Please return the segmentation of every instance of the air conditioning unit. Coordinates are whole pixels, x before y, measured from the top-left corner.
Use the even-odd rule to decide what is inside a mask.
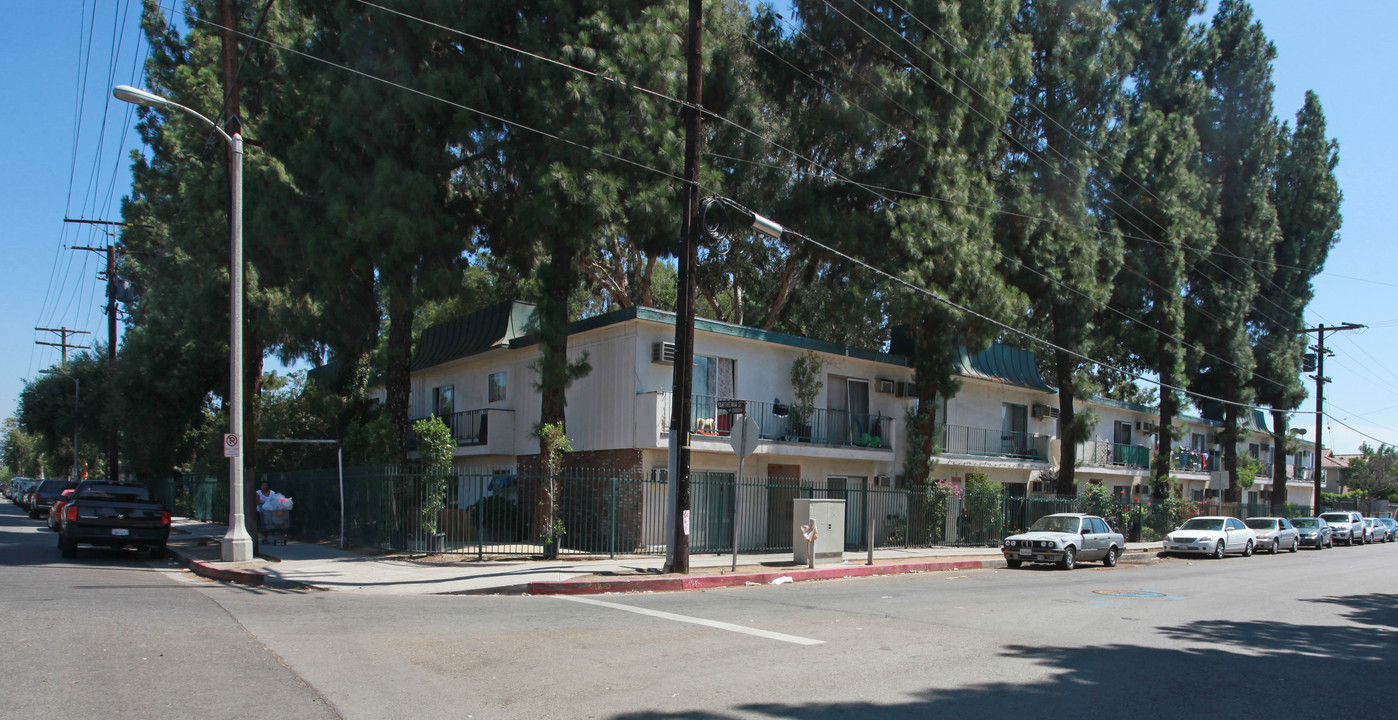
[[[1152,422],[1145,421],[1137,422],[1137,428],[1146,433],[1154,433],[1158,431],[1158,425]]]
[[[911,397],[913,392],[911,383],[904,381],[896,381],[894,385],[894,395],[900,398]]]
[[[878,393],[889,394],[894,394],[896,389],[896,382],[890,379],[881,379],[883,378],[877,380],[876,390]]]
[[[1032,416],[1036,418],[1056,418],[1060,417],[1060,410],[1058,407],[1045,405],[1036,403],[1032,406],[1031,411]]]
[[[658,364],[673,364],[675,361],[675,346],[673,342],[666,341],[652,343],[652,362]]]

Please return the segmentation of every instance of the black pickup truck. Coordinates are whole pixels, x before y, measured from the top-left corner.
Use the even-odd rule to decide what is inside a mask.
[[[83,481],[75,490],[72,501],[64,507],[59,523],[59,547],[64,558],[75,558],[79,543],[118,549],[128,546],[149,550],[153,558],[164,558],[170,529],[170,513],[157,503],[152,502],[147,488],[141,485],[103,481]]]

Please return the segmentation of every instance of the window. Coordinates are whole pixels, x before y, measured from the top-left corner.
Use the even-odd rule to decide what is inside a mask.
[[[448,385],[439,387],[433,389],[432,414],[442,418],[451,418],[454,412],[454,386]]]
[[[506,401],[506,395],[507,376],[505,371],[493,373],[488,376],[488,402],[492,403]]]

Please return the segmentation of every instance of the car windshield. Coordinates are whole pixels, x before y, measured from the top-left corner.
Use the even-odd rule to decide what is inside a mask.
[[[1224,520],[1219,518],[1195,518],[1186,522],[1181,526],[1180,530],[1223,530]]]
[[[1031,532],[1047,532],[1070,533],[1077,533],[1079,526],[1079,519],[1075,517],[1049,516],[1039,518],[1034,522],[1030,529]]]
[[[1314,518],[1300,518],[1292,520],[1293,525],[1299,528],[1314,528],[1319,527],[1323,524],[1321,520]]]
[[[1350,522],[1350,518],[1347,514],[1339,513],[1328,513],[1320,516],[1323,519],[1329,522],[1341,522],[1345,523]]]
[[[1245,523],[1249,528],[1256,530],[1274,529],[1276,525],[1276,521],[1272,519],[1258,518],[1251,518],[1245,521]]]

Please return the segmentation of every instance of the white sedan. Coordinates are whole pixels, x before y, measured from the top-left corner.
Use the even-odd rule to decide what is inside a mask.
[[[1190,519],[1179,528],[1168,535],[1163,544],[1164,553],[1202,554],[1221,559],[1226,553],[1239,553],[1245,557],[1251,556],[1256,545],[1256,533],[1237,518],[1218,516],[1203,516]]]

